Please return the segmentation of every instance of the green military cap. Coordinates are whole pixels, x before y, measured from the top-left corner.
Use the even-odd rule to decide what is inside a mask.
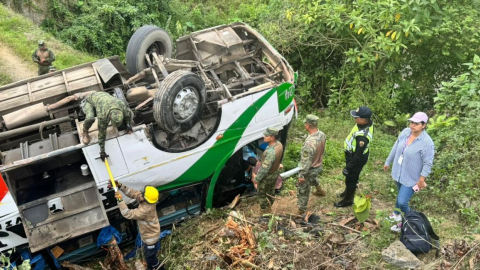
[[[110,119],[112,123],[115,127],[118,127],[122,125],[123,119],[123,113],[119,110],[112,110],[110,113]]]
[[[316,116],[312,114],[308,114],[305,119],[304,122],[305,123],[306,123],[312,126],[316,126],[318,125],[319,117]]]
[[[44,41],[42,40],[38,40],[38,46],[40,46],[40,47],[45,45]]]
[[[269,129],[268,127],[264,133],[263,132],[264,136],[274,136],[278,135],[279,131],[278,129],[273,127],[269,127]]]

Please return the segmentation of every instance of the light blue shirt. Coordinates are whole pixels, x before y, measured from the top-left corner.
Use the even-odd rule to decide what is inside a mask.
[[[389,166],[393,163],[391,176],[396,181],[407,187],[413,187],[418,181],[421,176],[427,177],[430,173],[433,165],[434,151],[434,143],[428,134],[424,130],[410,145],[406,146],[406,142],[411,134],[411,128],[405,128],[400,134],[387,159],[384,164]],[[397,163],[401,155],[403,151],[403,159],[402,164]]]

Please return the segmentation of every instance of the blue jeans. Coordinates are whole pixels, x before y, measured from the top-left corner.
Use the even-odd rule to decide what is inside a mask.
[[[395,180],[398,189],[398,193],[395,206],[396,209],[400,209],[403,213],[406,213],[410,211],[409,204],[409,202],[414,193],[414,191],[412,187],[407,187],[396,181]],[[393,211],[397,214],[401,214],[397,210]]]

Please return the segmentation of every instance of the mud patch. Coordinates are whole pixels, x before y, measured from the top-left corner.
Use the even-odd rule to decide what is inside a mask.
[[[37,76],[37,68],[35,64],[26,62],[18,56],[8,47],[1,43],[0,44],[0,74],[3,74],[9,78],[13,82],[31,78]]]

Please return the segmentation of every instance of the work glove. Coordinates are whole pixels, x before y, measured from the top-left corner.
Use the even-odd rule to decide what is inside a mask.
[[[120,192],[115,192],[115,197],[119,203],[120,202],[124,200],[123,199],[122,196]]]
[[[118,189],[120,189],[122,187],[122,183],[121,183],[117,181],[115,181],[115,183]],[[113,188],[112,184],[110,181],[107,186],[108,190],[109,189]]]
[[[100,157],[103,162],[105,162],[105,159],[110,156],[108,155],[103,151],[101,152],[100,153]]]
[[[348,176],[349,172],[347,168],[344,168],[342,172],[344,176]]]
[[[126,130],[127,134],[129,134],[133,133],[133,129],[131,125],[129,124],[126,125]]]

